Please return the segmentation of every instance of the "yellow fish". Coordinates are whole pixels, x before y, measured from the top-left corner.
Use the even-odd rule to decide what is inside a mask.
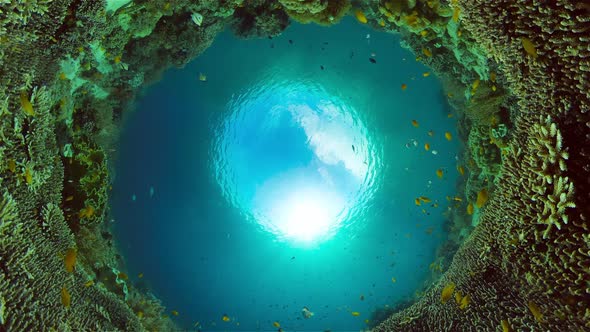
[[[457,168],[457,172],[458,170],[459,174],[463,176],[465,172],[464,168],[462,167],[464,166],[458,165]]]
[[[68,291],[64,285],[61,290],[61,301],[63,305],[67,308],[68,307],[70,307],[71,301],[71,297]]]
[[[437,177],[442,179],[443,177],[443,170],[441,169],[437,169],[436,172]]]
[[[429,143],[425,143],[424,147],[426,151],[429,151],[430,149],[430,144]]]
[[[64,256],[64,265],[67,272],[73,272],[75,267],[77,255],[76,249],[71,248],[67,250],[65,255]]]
[[[277,328],[280,328],[280,326],[279,322],[275,321],[274,323],[273,321],[273,326]]]
[[[424,196],[420,196],[419,199],[424,202],[427,203],[431,202],[431,199],[427,198],[429,197]]]
[[[418,206],[422,205],[421,204],[421,202],[419,198],[416,198],[415,200],[415,204]]]
[[[525,37],[521,38],[522,45],[526,53],[533,58],[537,58],[538,55],[535,46],[531,40]]]
[[[407,89],[407,85],[406,84],[402,84],[401,87],[402,91],[405,91]]]
[[[422,48],[422,51],[424,55],[428,57],[432,57],[432,53],[429,49],[425,48]]]
[[[412,122],[411,122],[414,127],[419,127],[419,124],[417,120],[412,120]]]
[[[384,20],[380,20],[378,23],[381,27],[385,27],[385,25],[386,25]]]
[[[356,317],[360,316],[360,312],[354,311],[350,313],[352,314],[351,315]]]
[[[487,202],[488,198],[488,194],[487,189],[483,188],[478,194],[476,202],[476,207],[480,208]]]
[[[449,141],[453,140],[452,139],[452,134],[449,132],[445,132],[445,138]]]
[[[424,72],[423,75],[423,77],[429,77],[430,76],[430,72]]]
[[[472,215],[474,211],[474,208],[472,203],[469,203],[467,207],[466,211],[468,215]]]
[[[16,161],[13,159],[9,159],[7,163],[8,169],[9,170],[13,173],[17,172],[16,171]]]
[[[513,331],[508,321],[504,319],[505,320],[501,320],[501,322],[502,332],[511,332]]]
[[[452,282],[448,283],[443,289],[441,293],[441,301],[442,303],[446,303],[451,297],[453,293],[455,288],[455,284]]]
[[[137,314],[138,318],[143,318],[144,316],[144,315],[143,311],[138,311]]]
[[[179,315],[178,311],[174,310],[172,310],[171,313],[173,316],[178,316]]]
[[[93,285],[94,285],[94,281],[93,280],[89,280],[85,283],[84,284],[85,287],[89,287]]]
[[[23,90],[20,94],[20,97],[21,105],[25,113],[30,116],[35,116],[35,113],[32,105],[26,92],[24,91]]]
[[[360,10],[356,10],[355,12],[355,16],[358,21],[363,24],[366,24],[368,21],[364,13]]]
[[[229,316],[225,314],[222,316],[222,321],[227,322],[231,321],[230,320]]]
[[[460,13],[460,9],[459,7],[455,7],[453,11],[453,14],[452,19],[454,22],[458,22]]]
[[[463,310],[469,305],[470,301],[470,295],[466,294],[468,295],[463,296],[460,302],[459,307],[462,311]]]
[[[25,175],[25,180],[28,185],[31,185],[33,181],[33,177],[31,169],[28,167],[26,167],[24,177]]]
[[[534,302],[530,301],[528,303],[528,307],[537,322],[542,323],[543,321],[543,315],[541,312],[539,307]]]

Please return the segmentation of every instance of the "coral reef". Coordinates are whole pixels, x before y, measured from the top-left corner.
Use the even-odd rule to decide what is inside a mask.
[[[493,143],[501,149],[501,164],[494,182],[494,191],[479,215],[479,224],[457,252],[450,267],[440,280],[414,306],[393,315],[373,331],[472,330],[582,330],[590,328],[589,318],[590,290],[585,280],[590,270],[590,243],[588,239],[588,206],[583,203],[588,197],[588,144],[590,139],[587,113],[590,87],[588,78],[590,55],[587,33],[590,29],[590,8],[572,2],[560,1],[542,6],[527,2],[453,1],[461,13],[461,24],[497,64],[497,71],[505,80],[495,88],[504,88],[514,101],[506,105],[513,125],[488,124]],[[482,138],[470,143],[471,153],[480,149],[486,133],[485,117],[470,119]],[[454,283],[456,301],[441,302],[441,292],[449,283]],[[499,165],[495,156],[493,161],[481,160],[480,165]],[[463,305],[466,294],[470,296],[468,303]]]
[[[163,71],[172,66],[181,67],[204,51],[227,25],[242,38],[275,36],[287,27],[289,19],[331,26],[353,9],[358,20],[378,30],[401,34],[404,46],[410,49],[444,81],[447,97],[459,124],[459,135],[467,144],[463,157],[468,175],[459,183],[465,201],[449,214],[451,234],[432,270],[436,281],[412,306],[406,303],[373,331],[506,330],[581,330],[590,328],[590,289],[586,280],[590,270],[589,206],[584,203],[590,199],[590,83],[590,6],[582,2],[556,1],[540,5],[534,2],[467,0],[437,1],[384,0],[374,1],[320,0],[247,0],[110,1],[34,0],[26,1],[0,1],[0,267],[0,330],[174,330],[171,320],[161,317],[165,309],[157,299],[125,278],[123,262],[110,238],[107,203],[119,120],[141,87],[158,79]],[[385,310],[375,314],[374,324],[382,320]],[[447,289],[444,304],[441,298],[443,289]]]

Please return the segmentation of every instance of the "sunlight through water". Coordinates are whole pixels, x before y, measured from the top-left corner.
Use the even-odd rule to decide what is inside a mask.
[[[367,133],[355,110],[339,94],[330,92],[318,82],[299,78],[295,80],[274,74],[234,97],[227,107],[227,113],[217,129],[213,165],[217,179],[226,198],[260,229],[275,235],[277,239],[298,246],[310,246],[318,244],[331,238],[343,227],[347,227],[359,220],[364,206],[376,188],[372,185],[380,165],[375,146],[367,138]]]

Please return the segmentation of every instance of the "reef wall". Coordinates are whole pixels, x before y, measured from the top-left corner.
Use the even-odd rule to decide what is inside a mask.
[[[0,268],[0,330],[170,330],[174,328],[158,299],[133,287],[121,270],[124,262],[114,249],[108,223],[108,199],[119,120],[141,87],[153,82],[169,66],[182,66],[200,54],[226,26],[243,38],[275,36],[289,25],[289,16],[297,21],[331,25],[348,13],[377,30],[403,34],[404,45],[416,53],[416,60],[429,64],[445,84],[448,99],[458,119],[460,135],[468,145],[464,155],[466,173],[464,203],[457,206],[451,217],[459,250],[439,271],[440,280],[428,288],[416,303],[385,320],[375,331],[410,330],[578,330],[590,327],[590,236],[588,230],[589,200],[590,107],[590,6],[572,1],[555,1],[549,4],[532,1],[433,1],[257,0],[145,1],[14,0],[0,2]]]

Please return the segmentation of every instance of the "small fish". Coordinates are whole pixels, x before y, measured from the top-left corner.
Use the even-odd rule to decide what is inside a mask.
[[[465,174],[465,170],[464,170],[463,166],[459,165],[457,167],[457,172],[458,170],[459,174],[463,176]]]
[[[430,144],[429,143],[425,143],[424,148],[427,152],[428,151],[430,150]]]
[[[133,202],[134,201],[135,202],[137,198],[135,194],[132,194],[131,198]]]
[[[534,302],[530,301],[528,303],[528,307],[537,322],[542,323],[543,321],[543,315],[541,312],[539,307]]]
[[[458,202],[462,202],[462,198],[457,196],[455,196],[450,199]]]
[[[123,273],[124,272],[119,272],[117,276],[118,278],[123,280],[127,280],[128,278],[127,274]]]
[[[392,283],[396,283],[396,281],[397,281],[395,277],[392,277],[391,279]]]
[[[475,205],[478,208],[480,208],[487,202],[488,198],[488,194],[487,189],[484,188],[478,192],[477,199]]]
[[[199,81],[204,82],[208,81],[207,80],[207,75],[203,73],[199,73]]]
[[[435,134],[434,133],[432,130],[429,130],[427,134],[429,134],[427,135],[431,137]]]
[[[280,328],[280,323],[278,321],[274,321],[276,322],[273,322],[273,326],[277,328]]]
[[[453,11],[452,19],[454,22],[458,22],[459,21],[460,9],[459,7],[455,7]]]
[[[423,75],[423,77],[429,77],[430,76],[430,72],[424,72]]]
[[[178,316],[179,315],[178,311],[174,310],[172,310],[171,313],[173,316]]]
[[[94,285],[94,281],[93,280],[89,280],[83,284],[85,285],[83,286],[88,287],[92,287],[90,286]]]
[[[230,320],[229,316],[226,314],[225,313],[222,317],[222,321],[227,322],[231,321]]]
[[[64,285],[61,290],[61,301],[63,306],[67,308],[68,307],[70,307],[71,301],[71,296],[68,291],[66,287]]]
[[[411,122],[414,127],[419,127],[419,124],[417,120],[412,120],[412,122]]]
[[[424,30],[420,32],[420,34],[422,37],[426,37],[428,35],[428,31],[426,30]]]
[[[416,198],[415,200],[415,204],[418,206],[422,205],[421,204],[421,202],[419,198]]]
[[[288,40],[289,44],[293,44],[293,40],[290,39]]]
[[[504,319],[501,321],[502,332],[511,332],[513,331],[508,321]]]
[[[64,265],[67,272],[72,273],[74,270],[76,262],[77,254],[76,250],[72,248],[71,248],[66,251],[66,252],[64,256]]]
[[[356,149],[354,145],[351,145],[353,153],[354,152],[356,152]]]
[[[425,196],[420,196],[419,199],[424,202],[426,203],[430,203],[431,201],[432,200]]]
[[[66,197],[65,201],[68,202],[73,200],[75,198],[73,197],[75,196],[71,195],[67,197]]]
[[[359,298],[361,301],[364,301],[365,298],[364,295],[361,294]]]
[[[425,48],[422,48],[422,51],[424,55],[428,57],[432,57],[432,53],[429,49]]]
[[[446,303],[451,297],[452,296],[455,289],[455,284],[452,282],[448,283],[443,289],[441,293],[441,301],[442,303]]]
[[[378,21],[378,23],[381,27],[385,27],[385,25],[386,25],[384,20],[382,19]]]
[[[449,141],[453,140],[452,139],[452,134],[449,132],[445,132],[445,138]]]
[[[474,208],[472,203],[469,203],[466,209],[466,211],[468,215],[472,215],[474,211]]]
[[[438,151],[436,150],[432,150],[432,152],[430,152],[434,155],[437,155],[438,153]]]
[[[470,301],[470,295],[468,294],[464,296],[463,296],[459,305],[459,307],[462,311],[463,310],[469,305]]]
[[[402,84],[401,87],[402,91],[405,91],[407,89],[407,85],[406,84]]]
[[[436,172],[437,177],[442,179],[443,177],[443,170],[441,169],[437,169]]]
[[[144,312],[142,311],[138,311],[137,314],[138,318],[140,318],[140,319],[144,317]]]
[[[143,278],[144,274],[143,273],[139,273],[138,276],[138,278]]]
[[[360,316],[360,312],[354,311],[352,311],[351,314],[352,316],[356,317]]]
[[[150,186],[149,191],[149,196],[151,199],[154,195],[155,191],[153,186]]]
[[[16,161],[13,159],[9,159],[7,163],[8,170],[9,170],[13,173],[17,172],[16,171]]]
[[[24,178],[25,176],[25,182],[29,185],[31,185],[33,181],[33,177],[31,169],[27,166],[25,169]]]
[[[29,116],[35,116],[35,114],[32,103],[31,103],[27,94],[24,90],[20,94],[20,101],[24,112]]]
[[[535,46],[531,40],[525,37],[521,38],[522,45],[527,55],[535,59],[538,57],[537,51]]]
[[[356,10],[354,14],[355,14],[355,17],[360,23],[365,24],[368,22],[368,21],[364,13],[360,10]]]
[[[325,69],[323,65],[320,65],[320,69],[323,70]]]
[[[377,62],[375,58],[371,57],[370,56],[369,60],[371,63],[376,64]]]

